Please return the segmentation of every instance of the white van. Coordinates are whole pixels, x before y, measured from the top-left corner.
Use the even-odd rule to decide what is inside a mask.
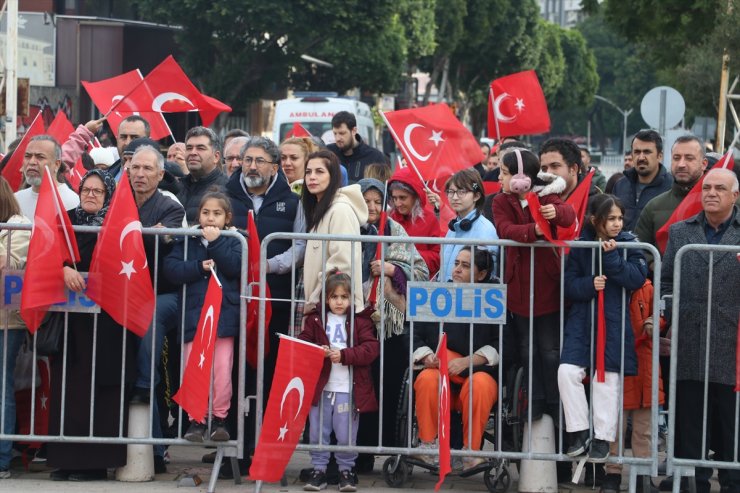
[[[372,147],[376,147],[375,142],[375,127],[370,108],[366,103],[351,99],[325,96],[320,95],[304,95],[299,97],[277,101],[274,115],[273,140],[278,143],[283,141],[292,129],[295,122],[299,122],[312,135],[320,137],[327,145],[334,142],[331,123],[332,117],[340,111],[347,111],[354,114],[356,118],[358,131],[364,142]]]

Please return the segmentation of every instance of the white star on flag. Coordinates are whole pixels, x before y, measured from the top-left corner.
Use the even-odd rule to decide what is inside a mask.
[[[516,101],[515,106],[519,112],[522,112],[525,107],[525,104],[522,98],[517,98]]]
[[[45,394],[41,394],[40,399],[41,403],[41,407],[42,409],[46,409],[46,403],[48,399],[48,398]]]
[[[204,353],[203,351],[202,351],[199,356],[200,360],[198,364],[199,368],[203,368],[205,358]]]
[[[432,130],[432,136],[427,140],[431,140],[435,143],[435,147],[438,147],[439,143],[444,141],[445,139],[442,138],[442,131],[438,131]]]
[[[130,281],[131,277],[131,274],[136,273],[136,271],[134,268],[133,263],[134,265],[134,260],[133,260],[129,262],[125,262],[121,261],[122,267],[121,272],[120,270],[119,274],[125,274]]]
[[[287,423],[287,421],[279,430],[279,435],[278,440],[283,441],[285,440],[285,436],[288,430]]]

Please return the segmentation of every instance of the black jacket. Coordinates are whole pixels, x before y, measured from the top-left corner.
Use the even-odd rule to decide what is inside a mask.
[[[223,188],[228,181],[228,177],[217,167],[210,173],[204,177],[198,180],[194,180],[192,175],[188,175],[181,179],[181,189],[177,195],[185,210],[188,224],[193,225],[198,223],[198,212],[201,200],[204,194],[212,187],[216,187]]]
[[[344,155],[335,143],[327,146],[327,149],[333,152],[338,158],[341,164],[347,169],[348,177],[348,184],[353,184],[364,177],[364,170],[367,165],[375,163],[387,163],[387,159],[383,153],[376,149],[365,144],[362,140],[358,134],[356,137],[359,143],[353,150],[352,154],[348,156]]]
[[[643,190],[638,201],[637,196],[638,177],[637,172],[634,168],[624,171],[624,177],[617,181],[613,190],[613,194],[619,198],[625,207],[625,213],[623,231],[634,231],[641,211],[648,202],[659,195],[669,190],[673,183],[673,177],[664,166],[660,165],[659,172],[652,181]]]

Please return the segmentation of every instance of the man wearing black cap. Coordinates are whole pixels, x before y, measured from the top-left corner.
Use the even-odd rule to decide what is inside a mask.
[[[221,153],[220,140],[210,128],[199,126],[189,129],[185,139],[186,151],[186,164],[190,173],[181,180],[182,188],[177,197],[185,208],[188,223],[193,225],[198,223],[198,209],[203,195],[211,188],[215,186],[222,188],[226,185],[228,178],[221,170],[220,166],[221,160]]]

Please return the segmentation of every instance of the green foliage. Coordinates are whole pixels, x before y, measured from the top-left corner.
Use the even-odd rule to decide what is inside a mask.
[[[565,58],[561,44],[561,33],[562,29],[557,25],[547,21],[540,19],[538,23],[538,30],[539,36],[537,37],[539,56],[536,64],[536,68],[542,87],[545,96],[548,101],[552,100],[563,84],[566,70]]]
[[[579,30],[560,30],[560,42],[564,56],[565,70],[563,81],[555,97],[550,99],[552,108],[587,107],[592,104],[599,85],[599,75],[597,71],[596,61],[593,51],[587,46],[586,41]]]
[[[407,42],[407,57],[410,62],[415,63],[422,57],[433,55],[436,46],[435,33],[435,11],[437,4],[436,0],[406,0],[399,3],[400,22],[404,32],[404,36]]]

